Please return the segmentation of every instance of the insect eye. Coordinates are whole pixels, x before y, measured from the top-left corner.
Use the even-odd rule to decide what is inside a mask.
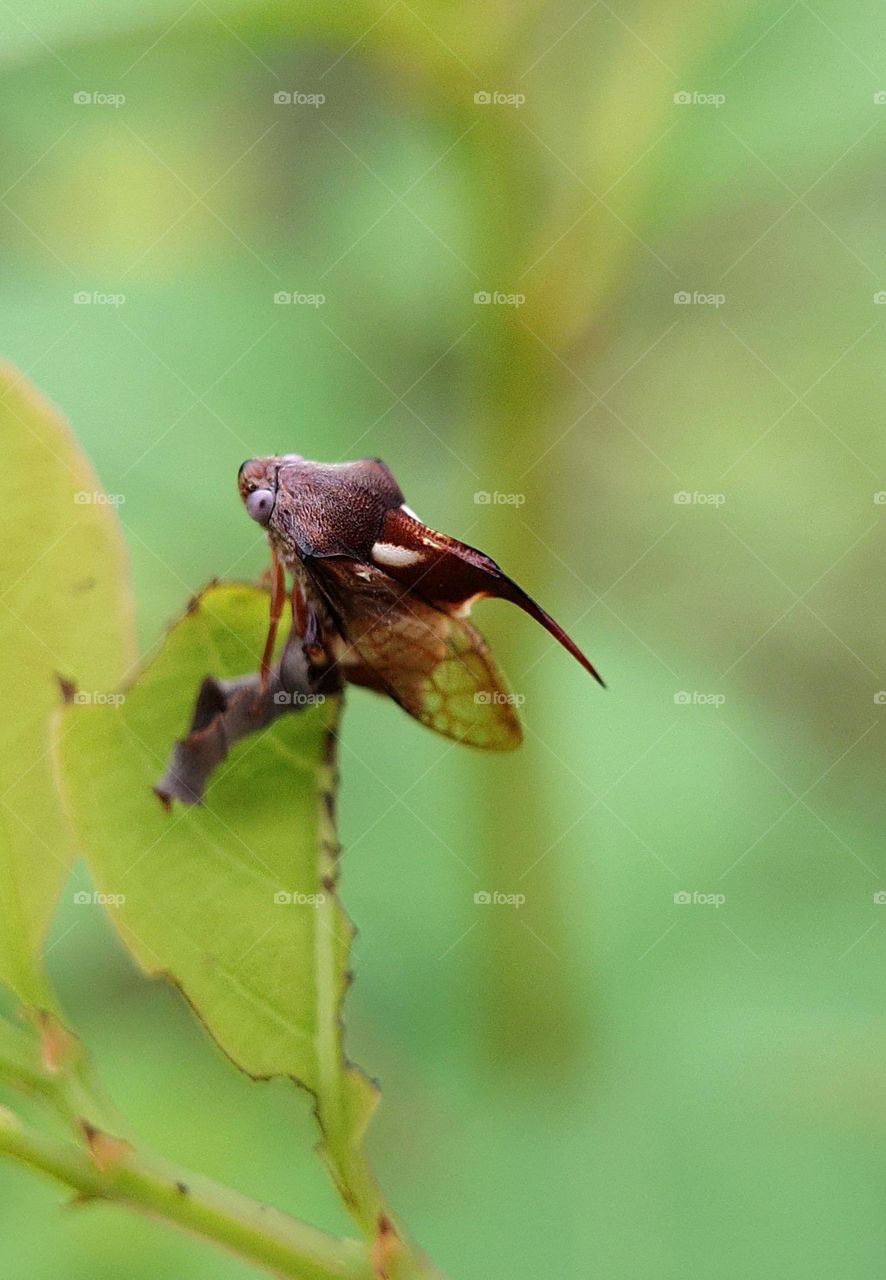
[[[261,525],[268,525],[274,504],[274,493],[268,489],[256,489],[247,496],[245,504],[250,517]]]

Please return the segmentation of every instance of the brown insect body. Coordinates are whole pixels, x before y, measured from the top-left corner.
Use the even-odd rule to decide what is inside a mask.
[[[376,458],[332,465],[310,462],[295,454],[249,460],[239,471],[239,489],[250,515],[266,527],[275,561],[271,632],[262,665],[266,669],[283,594],[282,565],[293,573],[293,618],[315,655],[340,664],[349,680],[387,693],[429,727],[458,740],[489,749],[510,749],[522,741],[519,723],[481,634],[466,619],[473,601],[486,595],[511,601],[537,620],[602,684],[595,669],[557,623],[490,559],[478,550],[425,526],[405,505],[403,496],[388,468]]]

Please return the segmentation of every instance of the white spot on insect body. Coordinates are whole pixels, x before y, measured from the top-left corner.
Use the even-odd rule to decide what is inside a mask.
[[[421,562],[423,558],[422,552],[416,550],[390,543],[376,542],[372,548],[372,557],[376,564],[387,567],[407,567]]]
[[[472,607],[475,601],[482,598],[484,593],[480,592],[468,598],[460,605],[450,610],[454,617],[465,619],[470,616]]]

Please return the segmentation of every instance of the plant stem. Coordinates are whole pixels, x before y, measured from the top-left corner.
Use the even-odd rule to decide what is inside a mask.
[[[229,1250],[250,1263],[277,1275],[302,1280],[372,1280],[373,1273],[366,1247],[354,1241],[340,1240],[199,1176],[176,1169],[165,1162],[129,1151],[101,1170],[86,1148],[46,1137],[21,1125],[11,1113],[0,1110],[0,1153],[65,1184],[82,1197],[115,1203],[190,1231]]]
[[[344,1050],[341,1005],[345,993],[340,979],[340,950],[350,950],[352,928],[338,901],[336,891],[340,854],[335,817],[338,781],[337,740],[341,705],[327,702],[325,757],[319,775],[317,887],[325,894],[318,907],[315,950],[317,1005],[316,1041],[318,1086],[315,1096],[315,1109],[322,1135],[320,1147],[338,1191],[352,1217],[366,1237],[375,1272],[389,1280],[442,1280],[432,1264],[409,1240],[388,1209],[372,1173],[361,1140],[375,1105],[376,1089],[348,1061]]]
[[[296,1277],[300,1280],[370,1280],[373,1274],[367,1246],[354,1241],[342,1241],[197,1175],[179,1169],[159,1158],[135,1151],[126,1143],[119,1144],[119,1156],[101,1169],[85,1141],[81,1146],[24,1128],[12,1114],[0,1107],[0,1153],[60,1181],[82,1197],[109,1201],[189,1230],[236,1253],[245,1260],[282,1277]],[[0,1082],[45,1104],[69,1124],[102,1122],[105,1112],[70,1070],[53,1072],[39,1063],[36,1037],[0,1019]]]
[[[74,1048],[69,1060],[52,1069],[40,1061],[40,1048],[37,1037],[33,1033],[0,1018],[0,1082],[41,1102],[70,1125],[77,1127],[84,1121],[110,1132],[119,1133],[123,1122],[111,1105],[100,1096],[78,1041],[71,1038],[70,1043]],[[62,1024],[54,1023],[60,1030]]]
[[[357,1225],[370,1241],[377,1234],[380,1216],[389,1217],[358,1139],[350,1104],[367,1106],[367,1120],[374,1104],[369,1098],[370,1087],[366,1081],[366,1095],[360,1100],[361,1082],[346,1060],[340,1016],[343,996],[339,978],[341,949],[351,947],[351,926],[330,887],[337,886],[339,849],[335,818],[338,779],[336,735],[340,718],[340,706],[336,705],[327,718],[324,762],[318,773],[318,888],[327,891],[318,908],[315,955],[317,1002],[316,1048],[319,1086],[316,1095],[316,1115],[322,1131],[322,1150],[338,1190]]]

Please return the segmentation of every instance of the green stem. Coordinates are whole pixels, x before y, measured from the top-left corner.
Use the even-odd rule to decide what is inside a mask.
[[[94,1083],[89,1077],[88,1065],[82,1056],[78,1043],[73,1060],[53,1071],[40,1063],[38,1041],[34,1034],[0,1018],[0,1083],[41,1102],[67,1122],[76,1126],[83,1120],[99,1128],[116,1133],[121,1130],[122,1122],[115,1110],[100,1097]]]
[[[317,1005],[316,1041],[318,1085],[315,1095],[315,1108],[322,1135],[321,1150],[344,1204],[365,1236],[378,1272],[389,1280],[442,1280],[437,1271],[411,1242],[388,1209],[372,1172],[360,1139],[375,1106],[375,1088],[348,1062],[344,1051],[341,1006],[345,994],[340,977],[342,951],[349,951],[353,931],[336,897],[340,849],[335,820],[335,803],[338,783],[337,744],[340,704],[329,702],[326,729],[326,754],[319,776],[317,883],[324,896],[318,907],[315,946]]]
[[[276,1275],[307,1280],[368,1280],[373,1274],[367,1246],[351,1241],[342,1241],[190,1172],[183,1171],[160,1159],[121,1145],[121,1157],[105,1169],[99,1168],[87,1145],[49,1138],[25,1127],[0,1107],[0,1153],[62,1182],[82,1197],[110,1201],[192,1231]],[[83,1085],[76,1070],[51,1071],[39,1063],[36,1037],[0,1019],[0,1083],[40,1101],[69,1124],[101,1123],[106,1111]]]
[[[104,1169],[99,1169],[86,1148],[49,1138],[22,1126],[9,1112],[0,1111],[0,1153],[59,1181],[83,1197],[115,1203],[195,1233],[274,1275],[302,1280],[372,1280],[373,1273],[366,1247],[356,1242],[340,1240],[197,1175],[180,1171],[165,1162],[130,1151]]]
[[[341,707],[335,705],[326,725],[326,758],[319,772],[318,839],[318,888],[325,894],[317,915],[315,963],[316,967],[317,1013],[316,1051],[319,1086],[316,1095],[316,1112],[323,1136],[321,1148],[337,1188],[353,1218],[368,1239],[373,1239],[378,1231],[380,1218],[389,1216],[362,1149],[355,1140],[354,1116],[350,1115],[351,1105],[360,1106],[361,1081],[345,1059],[340,1013],[344,992],[340,986],[340,953],[351,946],[351,929],[334,892],[329,892],[337,884],[339,849],[334,812],[338,784],[336,735]],[[374,1104],[365,1096],[368,1117]]]

